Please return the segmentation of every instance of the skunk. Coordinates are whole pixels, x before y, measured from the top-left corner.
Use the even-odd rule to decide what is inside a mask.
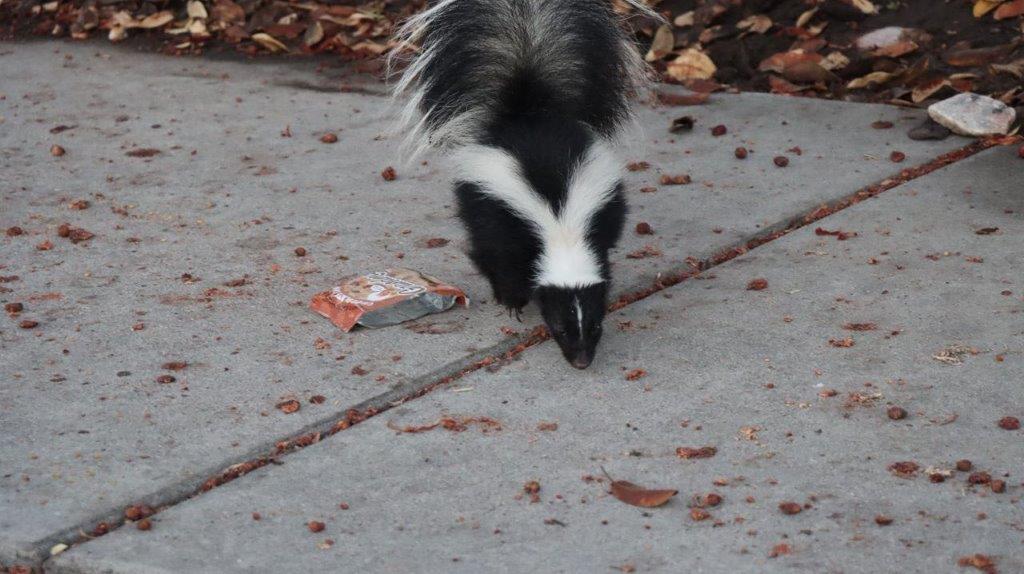
[[[405,23],[397,34],[398,48],[420,45],[394,88],[396,97],[408,97],[401,119],[415,152],[436,146],[449,152],[456,169],[455,191],[458,215],[468,232],[471,262],[491,283],[494,299],[517,316],[531,300],[537,301],[548,329],[566,358],[576,369],[588,367],[601,337],[610,280],[609,252],[620,238],[627,212],[619,161],[612,152],[613,143],[630,117],[628,103],[646,81],[646,67],[610,0],[442,0]],[[625,0],[637,10],[659,18],[635,0]]]

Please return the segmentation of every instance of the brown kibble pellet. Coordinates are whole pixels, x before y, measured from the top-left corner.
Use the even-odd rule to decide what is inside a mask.
[[[743,146],[735,148],[734,153],[735,157],[739,159],[746,159],[748,156],[748,150]]]
[[[307,255],[307,252],[305,248],[301,247],[296,247],[298,248],[295,248],[294,252],[297,257],[303,257]]]
[[[309,401],[313,404],[323,404],[327,400],[325,396],[321,395],[315,395],[311,397],[310,397]]]
[[[137,521],[136,524],[136,528],[141,531],[147,531],[151,529],[152,525],[151,521],[147,518]]]
[[[971,474],[968,478],[968,483],[973,484],[988,484],[992,481],[990,473],[985,472],[976,472]]]
[[[36,321],[32,320],[23,320],[19,323],[19,327],[23,329],[31,329],[35,328],[40,324]]]
[[[258,512],[253,512],[252,514],[252,518],[254,521],[258,521],[261,520],[262,517],[260,513]]]
[[[531,495],[535,495],[539,493],[541,489],[541,486],[539,482],[534,480],[535,481],[530,481],[524,484],[523,489],[524,492]]]
[[[893,151],[890,155],[890,161],[897,163],[901,163],[906,159],[906,155],[902,152],[898,151]]]
[[[972,461],[965,459],[961,459],[956,462],[956,470],[963,472],[966,472],[971,470],[973,466]]]
[[[1018,418],[1011,416],[1006,416],[998,421],[998,426],[1005,430],[1017,430],[1021,428],[1021,424]]]
[[[688,447],[679,447],[675,450],[678,457],[686,459],[698,459],[709,458],[715,456],[718,448],[710,446],[698,447],[700,448]]]
[[[58,228],[57,233],[59,237],[66,238],[70,237],[72,228],[68,223],[62,223]]]
[[[280,410],[286,414],[292,414],[300,410],[301,406],[300,401],[293,399],[289,399],[275,404],[276,408]]]
[[[726,134],[728,130],[726,126],[720,124],[715,126],[711,128],[711,134],[716,137],[718,137]]]
[[[12,314],[20,313],[25,308],[21,302],[13,302],[11,303],[6,303],[4,307],[6,312]]]
[[[324,134],[320,139],[321,143],[332,144],[338,142],[338,135],[329,132]]]
[[[712,507],[717,506],[722,503],[723,497],[716,493],[710,493],[703,497],[703,503],[705,506]]]
[[[876,515],[875,519],[875,523],[880,526],[887,526],[893,523],[893,518],[883,515]]]
[[[1006,486],[1006,482],[1000,479],[996,479],[991,481],[990,486],[991,490],[996,493],[1001,493],[1005,492]]]
[[[691,183],[692,179],[689,175],[685,174],[672,175],[666,174],[662,174],[659,181],[663,185],[686,185]]]
[[[756,278],[749,281],[746,288],[747,290],[756,291],[765,290],[768,286],[768,281],[763,278]]]
[[[944,475],[940,473],[933,473],[928,476],[931,483],[942,483],[947,479]]]
[[[901,420],[905,418],[908,414],[906,410],[898,406],[892,406],[887,409],[887,415],[889,419],[894,420]]]
[[[382,178],[386,181],[393,181],[397,178],[397,174],[396,170],[392,167],[388,165],[381,173]]]
[[[702,508],[691,508],[690,513],[691,519],[695,521],[702,521],[710,518],[711,514],[706,510]]]
[[[325,523],[318,521],[311,521],[307,523],[308,530],[314,533],[322,532],[325,528]]]
[[[156,382],[162,384],[168,384],[173,383],[177,380],[174,376],[166,374],[162,374],[156,378]]]
[[[795,502],[787,501],[779,504],[779,510],[783,513],[789,515],[794,515],[802,512],[803,508],[800,504]]]
[[[61,146],[55,144],[51,146],[50,151],[51,155],[55,157],[60,157],[66,154],[66,150]]]
[[[653,235],[654,232],[650,224],[646,222],[639,222],[636,226],[635,230],[638,235]]]
[[[6,229],[6,235],[9,237],[13,237],[22,235],[26,232],[19,226],[12,226]]]
[[[781,168],[789,166],[789,159],[785,156],[776,156],[773,161],[775,165]]]

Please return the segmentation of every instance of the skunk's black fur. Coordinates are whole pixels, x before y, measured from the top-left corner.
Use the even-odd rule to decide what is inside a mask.
[[[628,118],[629,97],[643,84],[643,64],[612,8],[611,0],[443,0],[409,22],[398,37],[422,47],[399,82],[397,93],[410,97],[406,118],[418,147],[455,147],[457,211],[469,234],[471,260],[492,285],[495,300],[517,314],[531,300],[537,300],[546,323],[568,361],[580,369],[589,365],[601,333],[610,277],[608,254],[621,235],[627,210],[618,165],[608,146]]]

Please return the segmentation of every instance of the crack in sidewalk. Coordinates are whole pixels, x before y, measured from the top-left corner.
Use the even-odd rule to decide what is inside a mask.
[[[196,478],[170,485],[139,500],[134,504],[151,506],[156,514],[270,464],[282,464],[281,458],[325,439],[403,403],[420,397],[484,368],[499,368],[530,348],[538,345],[550,338],[542,325],[533,328],[528,334],[508,340],[445,365],[427,374],[402,383],[388,391],[310,424],[299,431],[280,439],[265,442],[251,449],[228,466],[196,473]],[[981,139],[966,146],[941,155],[924,164],[902,170],[897,174],[857,190],[841,198],[811,207],[788,219],[763,229],[729,247],[703,259],[688,258],[686,267],[669,269],[643,281],[617,298],[609,307],[610,313],[624,308],[727,262],[756,248],[867,199],[993,147],[1016,142],[1004,137]],[[116,508],[39,541],[31,556],[25,556],[41,568],[50,557],[50,549],[59,544],[66,544],[70,547],[82,544],[125,525],[124,509]]]

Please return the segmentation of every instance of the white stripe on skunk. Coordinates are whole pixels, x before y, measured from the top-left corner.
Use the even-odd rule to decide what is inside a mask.
[[[598,257],[586,239],[592,218],[613,196],[620,177],[621,165],[608,143],[597,140],[591,146],[582,160],[574,168],[568,184],[565,202],[557,215],[546,200],[530,187],[523,176],[521,168],[516,159],[505,150],[484,145],[468,145],[453,152],[453,159],[458,171],[458,181],[478,184],[481,192],[502,201],[523,220],[532,226],[543,248],[537,263],[535,280],[537,285],[574,288],[589,286],[603,281]]]

